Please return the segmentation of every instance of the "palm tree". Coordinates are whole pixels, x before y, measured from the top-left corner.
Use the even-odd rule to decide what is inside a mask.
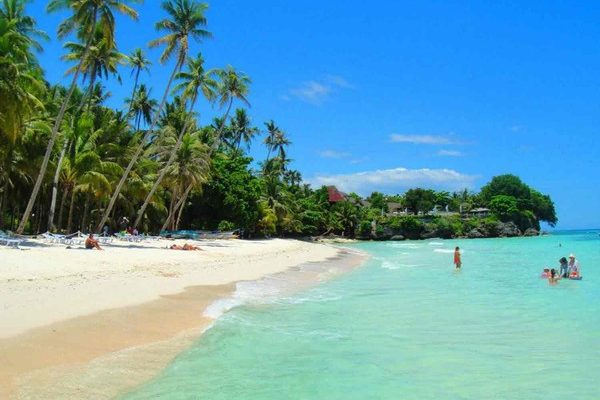
[[[291,141],[286,137],[285,132],[279,130],[275,136],[272,146],[273,150],[274,151],[278,152],[278,156],[282,161],[286,160],[286,147],[291,146]]]
[[[233,149],[239,151],[242,141],[249,148],[251,142],[254,137],[258,132],[258,131],[255,127],[251,127],[251,122],[245,110],[246,109],[236,109],[235,115],[231,118],[232,141],[231,145]]]
[[[241,101],[249,107],[251,105],[247,99],[247,97],[249,90],[248,86],[251,82],[249,77],[242,73],[238,73],[231,65],[222,70],[218,70],[214,72],[219,79],[218,94],[218,100],[220,107],[228,106],[223,117],[223,121],[227,121],[233,103],[236,99]],[[211,153],[217,149],[218,149],[221,143],[221,137],[225,124],[222,124],[216,133],[216,137],[211,150]]]
[[[85,57],[86,49],[86,45],[75,42],[68,42],[63,46],[71,52],[61,58],[66,61],[79,61],[78,64],[83,63],[83,67],[75,66],[66,71],[67,75],[75,72],[77,68],[81,68],[83,75],[83,82],[89,79],[89,84],[88,89],[81,102],[80,109],[82,108],[86,100],[88,100],[88,107],[91,103],[95,83],[97,78],[108,78],[109,75],[116,75],[120,83],[120,77],[117,70],[118,66],[125,65],[126,56],[116,50],[108,40],[102,36],[102,31],[97,28],[95,40],[90,46]]]
[[[158,104],[155,99],[150,98],[150,94],[151,90],[147,88],[145,84],[141,84],[133,99],[128,99],[125,101],[130,103],[129,112],[134,118],[133,124],[137,132],[139,131],[142,120],[146,124],[150,123],[153,114]]]
[[[136,99],[136,91],[138,86],[139,76],[142,70],[143,71],[149,72],[149,67],[152,63],[146,58],[142,49],[136,48],[128,58],[128,64],[132,69],[131,76],[135,75],[134,82],[133,91],[132,89],[131,99]],[[132,109],[133,103],[130,103],[130,107],[128,113],[131,113]]]
[[[223,132],[227,127],[225,121],[227,121],[234,100],[238,99],[250,107],[247,97],[249,91],[248,87],[251,81],[249,77],[242,73],[237,72],[231,65],[222,70],[215,70],[213,72],[219,80],[217,92],[218,92],[217,98],[221,108],[227,105],[226,111],[223,117],[219,119],[215,119],[216,123],[215,137],[209,153],[211,155],[221,146]],[[175,210],[182,206],[185,196],[183,196],[175,206]],[[189,193],[193,187],[187,187],[185,193]]]
[[[168,216],[161,230],[166,229],[171,223],[176,230],[181,218],[184,206],[177,209],[174,208],[175,200],[180,197],[184,204],[191,190],[186,188],[190,188],[198,187],[208,179],[210,168],[210,160],[208,152],[208,147],[200,140],[199,133],[192,130],[185,134],[179,147],[175,161],[171,164],[167,171],[167,178],[170,183],[171,189],[171,205]],[[173,147],[174,136],[170,136],[170,141],[162,144],[162,153],[169,154]],[[160,147],[157,152],[161,153]]]
[[[58,29],[58,37],[63,38],[76,30],[79,37],[86,41],[86,50],[74,73],[70,88],[57,115],[41,166],[28,203],[16,232],[23,233],[36,200],[44,178],[50,157],[52,153],[59,129],[71,96],[73,92],[93,40],[97,26],[102,29],[104,38],[113,45],[114,39],[115,20],[113,10],[137,20],[137,12],[126,4],[129,0],[81,0],[77,1],[63,0],[51,0],[47,8],[49,12],[65,9],[71,10],[72,15],[62,22]]]
[[[97,28],[95,34],[94,41],[86,53],[86,46],[80,43],[74,42],[68,42],[63,46],[71,52],[61,58],[67,61],[74,61],[81,60],[78,64],[83,63],[82,67],[76,66],[69,69],[66,73],[70,74],[75,72],[78,67],[83,71],[83,81],[89,80],[89,86],[87,92],[82,98],[76,114],[83,108],[87,101],[88,111],[94,98],[95,82],[97,78],[108,78],[109,75],[117,75],[120,82],[117,69],[119,65],[124,65],[125,55],[117,51],[102,35],[102,30]],[[53,182],[51,201],[48,218],[48,230],[51,231],[54,227],[54,217],[56,205],[58,184],[60,172],[69,141],[65,140],[59,155]],[[88,55],[84,59],[84,54]]]
[[[267,135],[264,142],[268,150],[268,154],[266,160],[268,161],[273,150],[278,136],[281,132],[280,128],[279,128],[272,119],[268,122],[264,122],[267,129]]]
[[[158,188],[171,164],[174,160],[182,140],[193,120],[193,110],[200,91],[208,101],[212,102],[215,96],[216,83],[207,72],[204,68],[204,60],[200,53],[196,59],[189,59],[187,63],[188,72],[180,72],[176,75],[176,79],[181,81],[174,89],[174,91],[182,91],[184,100],[190,99],[190,106],[186,122],[180,132],[177,141],[171,150],[167,163],[162,169],[152,188],[148,194],[142,206],[139,210],[134,224],[134,228],[138,226],[151,199]]]
[[[2,0],[0,8],[0,17],[15,24],[15,30],[27,39],[31,47],[40,52],[43,50],[41,45],[36,39],[40,39],[45,41],[49,40],[48,34],[36,28],[37,23],[34,18],[25,14],[25,5],[32,0]]]
[[[39,97],[45,90],[41,74],[38,68],[31,68],[33,57],[29,51],[30,44],[28,39],[17,31],[17,21],[10,21],[0,18],[0,99],[0,136],[4,136],[10,143],[14,143],[27,116],[35,109],[44,109],[44,105]]]
[[[145,139],[152,135],[158,121],[161,112],[166,102],[174,77],[184,64],[188,54],[190,38],[199,40],[212,37],[211,33],[201,27],[208,25],[205,15],[208,5],[204,3],[199,3],[194,0],[173,0],[163,2],[161,6],[169,16],[156,24],[156,30],[168,32],[164,36],[149,43],[150,47],[166,46],[160,58],[160,62],[164,64],[175,55],[176,63],[168,82],[161,102],[155,114],[152,124],[144,136]],[[126,180],[146,145],[147,140],[142,140],[139,145],[122,176],[97,227],[97,231],[101,230],[114,206]]]

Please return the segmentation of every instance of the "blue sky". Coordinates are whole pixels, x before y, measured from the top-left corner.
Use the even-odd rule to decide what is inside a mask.
[[[476,190],[496,174],[513,173],[542,192],[550,194],[556,203],[561,229],[600,227],[600,189],[597,164],[600,153],[600,53],[600,3],[579,1],[395,1],[306,1],[302,2],[221,0],[210,2],[208,28],[215,38],[192,46],[192,54],[202,51],[209,68],[230,64],[252,77],[250,113],[256,126],[272,118],[288,133],[293,143],[291,154],[295,166],[310,183],[337,183],[342,189],[367,194],[374,189],[394,194],[415,186],[454,190],[465,186]],[[157,1],[146,0],[138,9],[140,22],[118,18],[117,38],[120,51],[127,53],[157,37],[153,24],[164,15]],[[65,65],[60,60],[63,45],[54,38],[40,57],[48,79],[53,82],[63,79]],[[142,76],[157,98],[163,91],[172,66],[158,64],[159,50],[148,51],[154,64],[150,76]],[[46,1],[34,0],[29,9],[43,29],[54,35],[62,14],[45,15]],[[128,70],[122,69],[123,85],[108,81],[112,105],[120,108],[133,87]],[[222,112],[202,103],[199,108],[203,123]],[[266,150],[258,143],[251,151],[257,159],[265,158]]]

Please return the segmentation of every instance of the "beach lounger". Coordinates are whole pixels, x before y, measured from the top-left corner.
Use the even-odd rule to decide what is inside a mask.
[[[12,237],[7,234],[1,231],[0,236],[0,245],[3,245],[7,247],[15,247],[16,249],[20,249],[20,244],[24,241],[21,239]]]
[[[106,237],[101,236],[96,238],[99,242],[99,243],[104,244],[108,244],[112,243],[114,238],[110,236],[106,236]]]

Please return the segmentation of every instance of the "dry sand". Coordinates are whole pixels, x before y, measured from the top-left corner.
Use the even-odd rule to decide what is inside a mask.
[[[233,293],[236,281],[253,280],[284,271],[295,266],[336,257],[341,251],[330,246],[291,240],[274,239],[266,241],[219,240],[198,242],[188,241],[148,241],[138,244],[120,242],[105,246],[106,251],[86,250],[30,241],[24,251],[0,249],[0,391],[0,398],[52,399],[57,398],[111,398],[152,377],[196,338],[212,321],[201,313],[210,304]],[[179,251],[166,249],[171,243],[200,245],[203,251]]]

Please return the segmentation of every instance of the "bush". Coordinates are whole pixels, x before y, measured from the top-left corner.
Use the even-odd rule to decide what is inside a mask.
[[[222,220],[218,225],[218,230],[221,231],[232,231],[236,228],[234,223],[226,220]]]
[[[370,221],[369,221],[364,220],[360,222],[358,229],[358,233],[360,237],[370,237],[371,233],[372,226]]]
[[[401,231],[404,236],[413,239],[419,239],[421,234],[425,229],[424,225],[420,220],[416,218],[411,216],[401,217],[400,224]]]
[[[432,224],[434,228],[437,235],[442,238],[447,239],[453,238],[462,234],[462,225],[460,221],[455,219],[444,218],[440,218]]]

